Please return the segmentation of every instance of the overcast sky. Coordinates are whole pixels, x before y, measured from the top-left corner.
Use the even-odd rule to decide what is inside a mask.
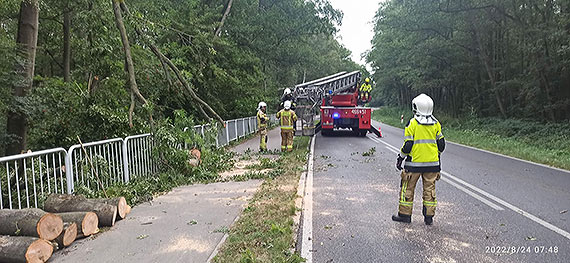
[[[364,59],[361,59],[361,54],[371,48],[371,41],[374,34],[372,21],[377,10],[378,10],[379,4],[383,0],[330,0],[330,1],[334,8],[343,12],[344,14],[342,25],[339,32],[340,40],[348,49],[352,51],[352,57],[354,61],[360,64],[365,64]]]

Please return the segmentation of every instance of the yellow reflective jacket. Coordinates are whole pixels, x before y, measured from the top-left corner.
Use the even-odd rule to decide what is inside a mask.
[[[262,110],[258,110],[257,115],[258,128],[261,130],[261,129],[265,129],[267,128],[267,124],[268,120],[266,113],[265,114]]]
[[[441,169],[439,155],[445,148],[445,141],[441,129],[441,125],[438,121],[434,124],[420,124],[414,117],[405,128],[404,137],[404,144],[401,149],[401,156],[407,156],[404,168],[410,172],[439,172]]]
[[[287,110],[283,109],[277,113],[276,117],[280,119],[281,130],[293,130],[293,123],[297,121],[297,116],[293,110]]]
[[[363,92],[369,92],[373,89],[372,88],[371,84],[363,83],[360,88],[360,91]]]

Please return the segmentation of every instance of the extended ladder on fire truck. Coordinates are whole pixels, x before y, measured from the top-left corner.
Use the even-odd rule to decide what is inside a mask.
[[[326,94],[333,95],[339,94],[345,92],[353,88],[357,88],[357,84],[360,82],[361,74],[358,70],[350,73],[342,72],[337,73],[326,77],[301,84],[296,85],[294,91],[294,95],[298,100],[311,102],[314,106],[318,106],[321,101]]]
[[[344,109],[359,109],[357,96],[353,94],[358,94],[358,88],[361,78],[361,74],[358,70],[350,73],[344,72],[340,72],[323,78],[296,85],[294,89],[293,94],[297,102],[297,112],[301,122],[302,134],[311,136],[321,129],[320,120],[315,118],[319,116],[319,110],[332,105],[340,106]],[[349,98],[347,101],[337,100],[332,103],[333,99],[338,97]],[[370,126],[370,118],[368,114],[366,122]],[[369,129],[378,135],[379,133],[373,129]]]

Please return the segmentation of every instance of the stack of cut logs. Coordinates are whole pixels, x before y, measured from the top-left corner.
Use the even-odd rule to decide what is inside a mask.
[[[51,256],[55,249],[61,249],[70,245],[77,239],[87,237],[98,232],[99,226],[110,227],[114,225],[116,220],[125,218],[131,209],[124,197],[100,199],[88,199],[82,196],[51,194],[44,203],[44,210],[33,208],[14,210],[0,209],[0,262],[46,262]]]

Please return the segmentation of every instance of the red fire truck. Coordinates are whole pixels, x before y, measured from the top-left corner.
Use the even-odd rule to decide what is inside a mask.
[[[361,79],[361,73],[357,71],[350,73],[342,72],[295,86],[294,95],[297,101],[299,112],[301,116],[302,127],[304,135],[310,135],[320,129],[323,136],[329,135],[335,130],[352,130],[353,133],[364,137],[369,131],[381,137],[380,130],[371,126],[371,118],[372,108],[361,106],[368,102],[359,100],[359,90]],[[317,106],[320,111],[320,121],[315,125],[315,116]]]

